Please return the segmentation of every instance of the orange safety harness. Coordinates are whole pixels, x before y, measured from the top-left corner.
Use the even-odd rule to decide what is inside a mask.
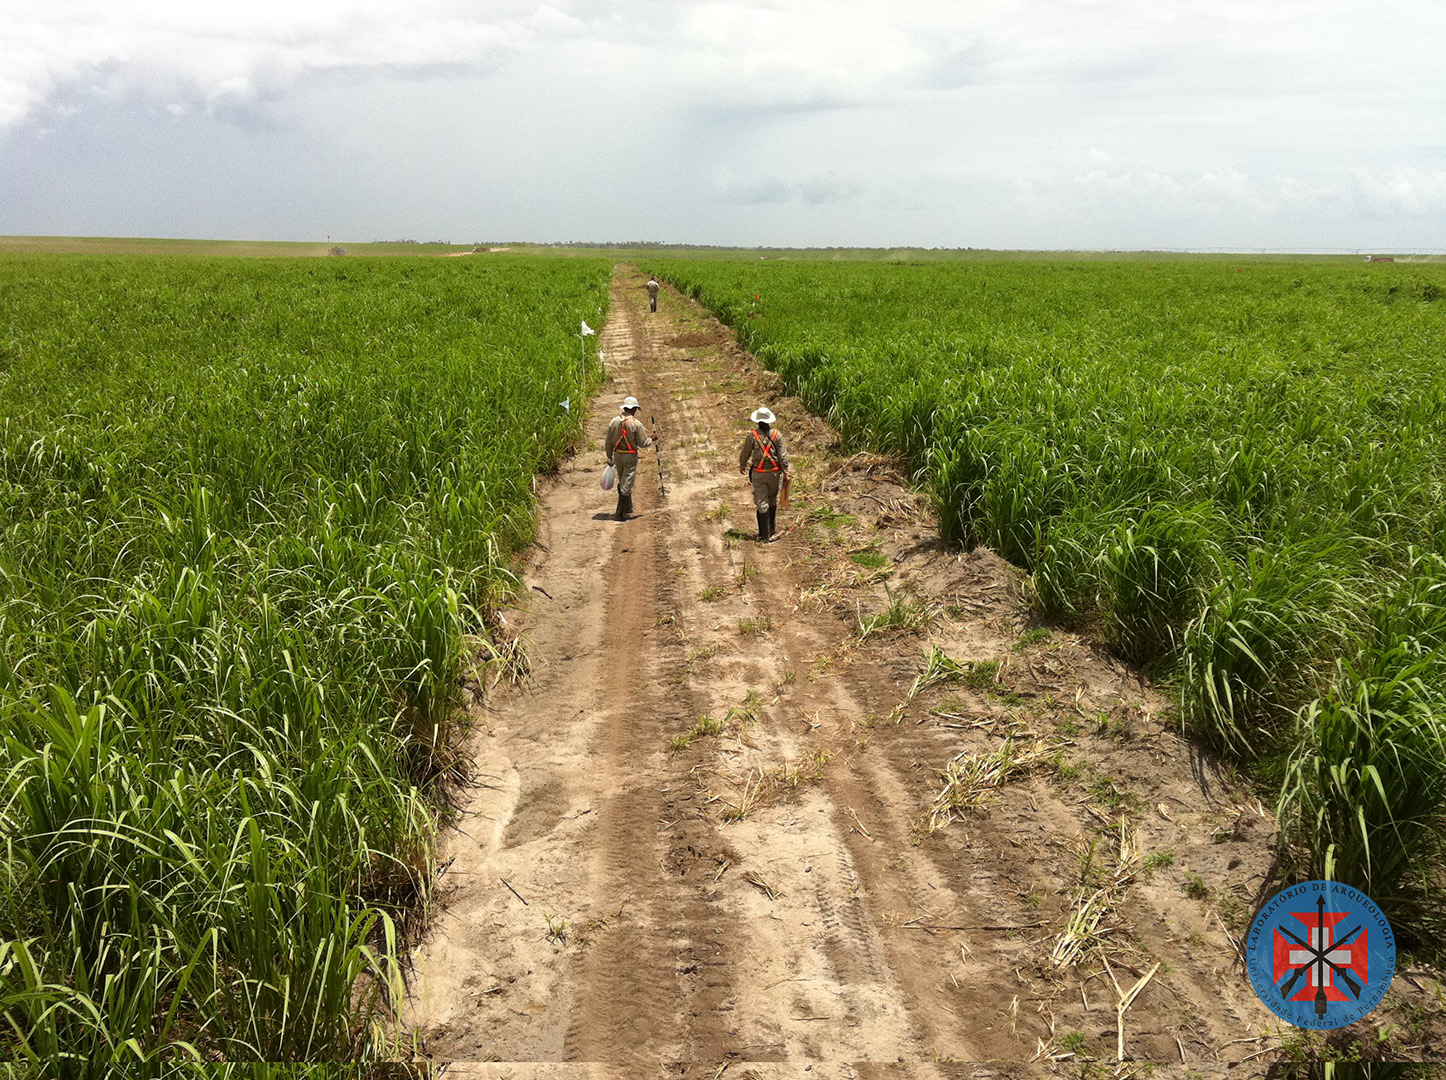
[[[614,453],[630,453],[635,454],[638,452],[630,438],[627,427],[627,418],[625,417],[621,426],[619,439],[614,446]]]
[[[759,465],[755,466],[753,471],[774,472],[782,471],[782,467],[777,461],[773,453],[774,440],[776,439],[776,433],[770,433],[768,440],[763,440],[756,429],[752,433],[754,440],[762,450],[763,458]]]

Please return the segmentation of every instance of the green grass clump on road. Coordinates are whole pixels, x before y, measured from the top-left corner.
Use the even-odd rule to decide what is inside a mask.
[[[468,645],[486,633],[488,612],[515,586],[508,560],[532,536],[531,478],[553,466],[581,429],[560,402],[584,397],[584,356],[596,376],[595,338],[579,339],[580,319],[599,326],[611,269],[604,262],[435,260],[202,261],[14,256],[0,259],[0,713],[6,851],[0,878],[0,981],[6,1054],[57,1076],[89,1061],[186,1058],[289,1061],[355,1060],[376,1049],[371,1006],[398,991],[394,920],[428,888],[436,792]]]

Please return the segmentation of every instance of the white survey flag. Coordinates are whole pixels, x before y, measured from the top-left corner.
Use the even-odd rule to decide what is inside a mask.
[[[581,323],[581,327],[580,336],[586,337],[595,334],[595,331],[583,320]]]

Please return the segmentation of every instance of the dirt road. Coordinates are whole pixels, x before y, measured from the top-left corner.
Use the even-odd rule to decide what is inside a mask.
[[[1087,639],[1030,625],[1015,571],[984,550],[963,554],[939,546],[927,507],[882,458],[851,456],[708,318],[669,290],[651,315],[639,273],[620,267],[602,346],[613,381],[589,409],[592,441],[543,489],[540,540],[525,573],[526,607],[508,616],[527,632],[534,671],[524,687],[491,695],[473,739],[479,785],[444,850],[443,908],[417,957],[408,1016],[425,1054],[471,1076],[1017,1076],[1124,1056],[1212,1074],[1271,1045],[1259,1038],[1270,1019],[1236,965],[1233,944],[1269,863],[1270,816],[1232,790],[1179,739],[1164,700]],[[780,513],[781,541],[759,546],[736,456],[754,406],[773,407],[799,475],[794,506]],[[663,435],[661,456],[644,451],[633,521],[611,521],[612,496],[599,490],[601,435],[624,394],[636,395]],[[1116,1002],[1149,975],[1122,1022]]]

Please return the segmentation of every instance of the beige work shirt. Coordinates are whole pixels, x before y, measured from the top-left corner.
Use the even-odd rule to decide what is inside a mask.
[[[635,417],[618,415],[611,420],[605,440],[606,461],[613,465],[615,453],[627,454],[628,440],[635,451],[651,446],[653,442],[642,422]],[[627,442],[622,438],[625,426],[628,437]]]
[[[755,428],[746,435],[739,456],[740,469],[746,468],[751,472],[763,464],[765,457],[765,443],[771,449],[773,459],[783,472],[789,472],[789,464],[781,436],[776,429],[771,430],[767,440]]]

